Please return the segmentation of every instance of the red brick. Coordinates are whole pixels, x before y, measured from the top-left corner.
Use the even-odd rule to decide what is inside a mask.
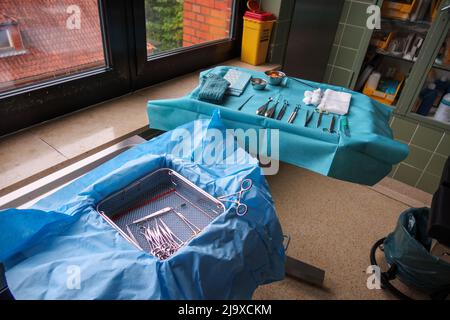
[[[191,27],[184,27],[183,30],[183,34],[193,35],[197,34],[195,32],[195,29]]]
[[[205,24],[201,24],[199,29],[202,31],[208,32],[210,28],[209,29],[209,25]]]
[[[196,15],[195,14],[194,12],[189,11],[185,11],[183,15],[184,18],[195,20]]]
[[[209,36],[209,33],[208,32],[204,32],[199,30],[196,31],[196,35],[199,39],[200,38],[204,40],[208,40]]]
[[[192,5],[192,11],[196,13],[200,13],[201,9],[202,8],[198,5]]]
[[[220,27],[225,28],[227,26],[227,22],[224,20],[213,18],[207,18],[206,21],[207,24],[212,25],[218,27]]]
[[[192,5],[193,7],[192,3],[187,2],[185,1],[183,5],[183,10],[186,11],[192,11]]]
[[[211,9],[210,12],[210,16],[213,17],[221,19],[225,19],[229,18],[229,12],[219,10],[215,9]]]
[[[222,1],[215,1],[214,6],[215,10],[216,9],[227,11],[230,11],[231,5],[232,4]]]
[[[222,28],[220,28],[212,26],[209,29],[211,34],[213,34],[217,40],[218,38],[223,38],[227,36],[226,31]]]
[[[210,7],[214,7],[214,2],[218,0],[195,0],[195,2],[203,6]]]
[[[200,23],[196,21],[192,21],[192,27],[195,29],[200,29],[203,24]]]
[[[183,41],[191,41],[192,37],[192,36],[186,33],[184,33],[183,36]]]
[[[197,14],[195,18],[196,21],[203,22],[205,21],[205,16],[200,14]]]
[[[202,6],[201,9],[201,13],[202,15],[209,16],[210,14],[210,8]]]

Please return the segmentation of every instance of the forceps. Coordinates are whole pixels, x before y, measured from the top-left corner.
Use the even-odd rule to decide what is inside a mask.
[[[247,191],[252,187],[253,183],[251,179],[244,179],[241,183],[241,187],[240,191],[230,194],[218,197],[217,199],[223,202],[229,202],[233,203],[237,205],[236,209],[236,213],[238,216],[242,216],[246,214],[248,210],[247,204],[241,203],[241,199],[243,195],[243,193]],[[231,196],[236,196],[238,200],[223,200],[226,198],[233,197]]]
[[[264,115],[266,112],[269,105],[273,100],[273,98],[271,97],[269,97],[266,103],[265,103],[260,107],[257,109],[256,114],[259,115]]]

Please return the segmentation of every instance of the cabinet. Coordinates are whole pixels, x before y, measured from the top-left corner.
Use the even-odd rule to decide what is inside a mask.
[[[398,1],[383,1],[381,15],[381,29],[375,30],[370,36],[369,45],[365,54],[364,62],[359,71],[359,75],[354,85],[356,90],[366,93],[374,98],[395,108],[395,114],[423,123],[428,126],[440,128],[446,130],[450,129],[450,122],[439,121],[434,118],[434,114],[442,96],[450,87],[450,14],[449,10],[450,1],[446,0],[438,1],[402,0]],[[424,90],[432,83],[437,83],[440,90],[435,90],[436,96],[432,107],[428,113],[418,114],[424,95]],[[370,75],[377,71],[381,76],[381,81],[377,81],[377,75],[369,81]],[[396,3],[403,9],[396,11],[389,6]],[[445,85],[439,87],[440,79],[444,80]],[[419,8],[420,4],[424,8]]]

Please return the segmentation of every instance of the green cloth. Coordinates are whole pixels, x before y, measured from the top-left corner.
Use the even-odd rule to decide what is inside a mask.
[[[211,73],[202,79],[202,82],[199,93],[199,99],[202,100],[215,103],[221,103],[226,91],[230,84],[230,83],[221,76],[213,73]]]

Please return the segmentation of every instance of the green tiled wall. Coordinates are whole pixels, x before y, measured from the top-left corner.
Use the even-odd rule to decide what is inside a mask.
[[[404,161],[394,167],[390,174],[393,178],[430,193],[434,193],[437,189],[445,162],[450,153],[450,132],[439,129],[429,128],[418,122],[396,115],[391,119],[391,127],[393,131],[395,139],[408,144],[410,149],[410,154]]]
[[[360,65],[362,64],[363,54],[365,53],[367,44],[363,42],[364,36],[373,32],[366,27],[366,23],[368,15],[366,12],[368,5],[376,3],[378,0],[346,0],[342,11],[332,50],[329,58],[326,72],[324,82],[335,85],[347,87],[352,87],[354,82],[354,75],[358,73]]]

